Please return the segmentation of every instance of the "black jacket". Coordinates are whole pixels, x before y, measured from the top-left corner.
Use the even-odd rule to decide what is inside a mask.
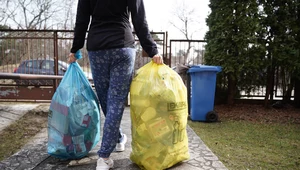
[[[99,50],[116,48],[129,47],[133,47],[134,43],[134,37],[132,33],[133,31],[131,27],[130,20],[130,14],[135,32],[139,39],[143,48],[147,53],[151,57],[158,53],[156,45],[151,36],[149,31],[144,8],[143,0],[79,0],[78,3],[74,36],[73,45],[70,52],[74,53],[83,47],[88,27],[89,27],[87,43],[87,51],[95,51]]]

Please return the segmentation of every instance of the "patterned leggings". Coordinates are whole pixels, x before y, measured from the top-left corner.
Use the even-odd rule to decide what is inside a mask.
[[[89,51],[88,53],[95,86],[98,98],[103,112],[105,116],[105,121],[103,129],[103,134],[101,146],[100,150],[98,152],[99,157],[108,158],[113,151],[120,137],[120,125],[124,110],[125,106],[125,102],[127,98],[131,83],[132,79],[133,72],[136,52],[134,48],[118,48],[116,49],[103,50],[95,51]]]

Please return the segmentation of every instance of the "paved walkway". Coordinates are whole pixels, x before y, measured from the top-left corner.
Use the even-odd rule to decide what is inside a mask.
[[[77,170],[96,169],[96,161],[98,157],[96,153],[100,143],[91,151],[87,157],[77,161],[70,161],[62,160],[52,157],[47,154],[47,129],[45,128],[33,138],[33,140],[26,145],[18,152],[7,159],[0,162],[0,170],[7,170],[62,170],[66,169]],[[212,152],[195,133],[188,125],[187,129],[189,144],[190,159],[174,166],[169,170],[227,170],[227,169]],[[0,103],[0,132],[14,120],[18,119],[28,111],[42,111],[46,113],[49,108],[49,104],[23,103]],[[132,149],[131,146],[131,132],[130,128],[131,124],[130,119],[130,109],[128,106],[125,110],[122,122],[122,130],[128,137],[128,141],[126,145],[126,151],[112,154],[111,156],[115,163],[114,170],[139,170],[138,166],[130,161],[129,156]],[[102,123],[104,119],[102,116]]]

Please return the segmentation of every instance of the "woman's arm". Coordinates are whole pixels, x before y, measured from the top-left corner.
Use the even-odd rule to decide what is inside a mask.
[[[71,53],[75,53],[84,46],[85,38],[88,27],[90,22],[91,15],[90,2],[92,0],[78,0],[77,12],[76,16],[76,20],[74,34],[73,44],[71,49]]]
[[[134,27],[134,30],[139,39],[141,43],[141,45],[146,52],[151,58],[157,54],[158,54],[157,46],[152,37],[148,28],[144,6],[143,0],[128,0],[128,6],[129,10],[131,13],[132,22]]]

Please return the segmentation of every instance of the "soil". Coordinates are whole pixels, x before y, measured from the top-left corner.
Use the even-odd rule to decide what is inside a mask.
[[[296,108],[290,105],[285,105],[279,108],[269,107],[271,108],[266,108],[261,105],[245,104],[239,104],[235,105],[231,105],[233,106],[225,105],[216,105],[214,109],[218,113],[219,119],[220,121],[225,120],[236,120],[240,121],[241,120],[260,123],[283,123],[281,124],[287,123],[300,124],[300,108]]]

